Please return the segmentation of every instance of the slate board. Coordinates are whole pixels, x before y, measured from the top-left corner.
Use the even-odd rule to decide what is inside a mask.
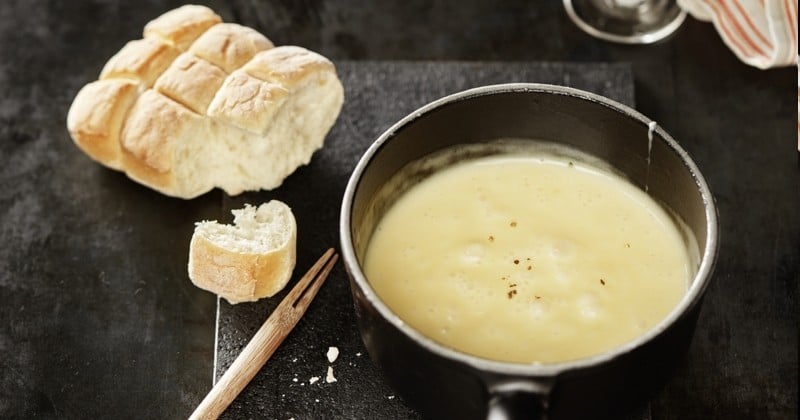
[[[227,215],[223,222],[230,222],[229,210],[274,199],[285,201],[294,211],[298,226],[298,248],[297,265],[292,281],[279,295],[258,302],[232,305],[223,300],[218,300],[214,381],[221,377],[255,332],[296,281],[328,247],[339,247],[338,220],[342,195],[351,172],[363,152],[385,129],[404,116],[434,99],[472,87],[500,83],[529,82],[565,85],[589,91],[632,105],[634,101],[633,75],[629,65],[620,63],[440,62],[360,62],[337,62],[337,69],[345,88],[345,105],[323,148],[315,154],[310,164],[294,173],[276,190],[223,198],[223,206]],[[224,419],[263,418],[290,419],[354,418],[359,419],[412,419],[421,417],[393,393],[366,352],[357,329],[347,275],[339,262],[303,318],[266,365],[223,415]],[[329,346],[336,346],[341,354],[333,364],[328,363],[326,352]],[[338,382],[326,383],[325,375],[330,364]],[[649,419],[649,407],[643,407],[641,413],[634,413],[632,418]],[[311,377],[321,378],[315,384],[309,382]]]

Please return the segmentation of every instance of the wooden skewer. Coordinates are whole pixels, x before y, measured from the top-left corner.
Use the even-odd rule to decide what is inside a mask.
[[[294,327],[305,312],[338,259],[338,256],[331,247],[323,255],[311,268],[276,308],[236,359],[191,415],[190,420],[218,418],[267,361]]]

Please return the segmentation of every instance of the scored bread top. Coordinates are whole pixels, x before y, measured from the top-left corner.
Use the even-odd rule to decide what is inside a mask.
[[[209,115],[251,132],[258,133],[265,131],[278,109],[280,104],[289,95],[289,91],[281,85],[256,79],[241,71],[236,71],[226,79],[222,87],[209,108]]]
[[[261,34],[251,28],[232,23],[222,23],[212,27],[200,36],[188,49],[191,54],[203,59],[229,73],[239,68],[252,58],[256,53],[273,48],[273,43]]]
[[[128,42],[124,47],[107,62],[100,74],[100,79],[127,78],[140,82],[146,87],[152,86],[155,81],[178,55],[179,51],[168,45],[152,39],[141,39]]]
[[[221,69],[208,62],[189,53],[184,53],[177,58],[159,78],[154,88],[160,93],[200,114],[205,114],[209,104],[225,79],[226,73]]]
[[[334,65],[329,61],[316,54],[309,54],[308,50],[295,46],[284,46],[284,47],[268,50],[255,56],[241,68],[247,73],[255,78],[281,84],[288,87],[292,87],[298,84],[310,73],[321,71],[334,71]]]
[[[191,199],[217,186],[234,195],[244,190],[275,187],[318,148],[341,108],[343,93],[333,65],[327,58],[301,47],[289,46],[275,47],[269,39],[251,28],[231,23],[221,23],[221,18],[205,6],[186,5],[166,13],[145,25],[143,39],[130,41],[105,64],[97,80],[86,85],[75,98],[67,119],[68,130],[76,144],[93,159],[111,168],[124,171],[133,179],[168,195]],[[283,151],[288,148],[301,148],[289,155],[308,155],[291,162],[272,165],[282,173],[269,173],[254,167],[257,160],[246,152],[249,146],[252,152]],[[303,126],[304,116],[286,113],[308,112],[309,94],[299,92],[306,90],[318,91],[323,112],[312,110],[316,119]],[[300,105],[285,106],[291,101],[293,96],[302,97]],[[259,166],[270,166],[261,155]],[[294,136],[303,139],[294,144]]]
[[[184,52],[199,36],[212,26],[222,22],[222,18],[207,7],[196,5],[185,5],[167,12],[146,24],[143,31],[144,38],[158,38],[163,42],[172,46]]]

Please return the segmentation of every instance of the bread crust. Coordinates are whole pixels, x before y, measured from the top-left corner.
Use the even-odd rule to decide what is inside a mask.
[[[180,186],[175,180],[174,164],[176,160],[176,141],[202,130],[202,121],[199,116],[163,95],[152,90],[147,90],[138,99],[132,108],[120,136],[123,164],[129,177],[168,195],[181,195]]]
[[[320,55],[296,46],[274,47],[266,37],[245,26],[220,23],[219,16],[203,6],[184,6],[156,18],[145,27],[145,38],[129,42],[104,66],[99,82],[90,83],[75,99],[68,115],[68,128],[77,145],[92,158],[112,168],[126,172],[130,178],[167,195],[188,199],[218,187],[233,195],[249,190],[274,188],[301,165],[308,163],[314,151],[321,147],[325,136],[341,110],[343,90],[332,62]]]
[[[112,79],[92,82],[83,87],[77,95],[69,111],[67,118],[68,130],[77,146],[93,159],[113,169],[121,169],[119,136],[124,118],[138,96],[138,87],[136,82],[124,79]]]
[[[255,269],[259,259],[259,255],[233,253],[222,247],[216,245],[205,237],[198,235],[193,235],[190,244],[189,277],[197,287],[210,291],[224,297],[233,304],[245,301],[251,301],[256,300],[255,288],[257,283]]]
[[[197,287],[216,293],[233,304],[256,301],[265,297],[271,297],[284,288],[290,279],[294,264],[294,244],[289,244],[282,250],[262,255],[258,254],[233,252],[215,244],[202,236],[193,236],[190,245],[189,277]]]

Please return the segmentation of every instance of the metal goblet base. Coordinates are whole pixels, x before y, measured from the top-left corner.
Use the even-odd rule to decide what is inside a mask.
[[[686,16],[686,12],[680,8],[675,0],[564,0],[564,5],[568,15],[577,26],[590,35],[603,40],[627,44],[647,44],[656,42],[665,38],[677,30],[683,22]]]

